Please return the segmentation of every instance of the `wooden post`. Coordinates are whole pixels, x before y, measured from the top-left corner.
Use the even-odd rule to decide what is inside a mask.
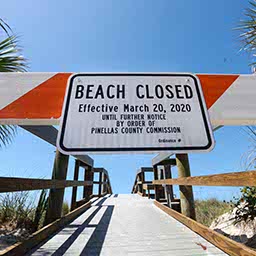
[[[155,185],[155,200],[158,201],[159,201],[160,197],[160,192],[159,187],[161,186]],[[157,165],[155,165],[154,167],[153,165],[154,176],[154,180],[158,180],[159,178],[158,179],[158,174]]]
[[[88,166],[84,166],[84,181],[87,181],[88,179],[87,174],[88,176],[87,167]],[[86,196],[86,187],[88,186],[84,186],[83,189],[83,198],[87,197]]]
[[[138,192],[142,193],[142,191],[141,184],[138,184],[137,186]],[[138,182],[141,182],[141,173],[138,173]]]
[[[109,194],[112,194],[112,189],[109,177],[109,174],[108,176],[108,180],[107,178],[108,184],[108,188]]]
[[[90,200],[90,197],[93,193],[93,185],[89,186],[84,186],[83,193],[83,198],[85,199],[85,203],[86,202]],[[93,173],[92,168],[91,166],[87,166],[84,170],[85,174],[84,172],[84,180],[87,181],[93,181]]]
[[[101,185],[102,181],[102,171],[100,171],[99,174],[99,183],[98,192],[98,196],[101,197],[102,191],[102,183]]]
[[[173,199],[173,186],[171,185],[165,185],[165,193],[167,201],[168,206],[171,207],[171,203]],[[172,178],[171,171],[171,165],[165,165],[164,168],[164,179],[170,179]]]
[[[106,193],[108,193],[107,188],[107,176],[104,172],[103,174],[103,183],[104,181],[103,188],[103,194]]]
[[[44,224],[46,225],[52,222],[61,217],[64,194],[64,188],[60,188],[62,189],[51,189],[49,194],[48,205],[46,213],[45,222]],[[69,156],[63,154],[56,149],[56,153],[55,158],[52,175],[52,179],[62,180],[66,180],[68,166]]]
[[[71,211],[75,209],[76,207],[77,190],[77,185],[76,187],[73,187],[72,190],[71,208]],[[74,178],[74,180],[78,180],[79,174],[80,161],[78,160],[76,160],[75,163]]]
[[[141,190],[142,196],[145,196],[145,190],[143,189],[143,185],[145,181],[145,173],[142,169],[141,176],[141,182],[142,182],[141,186]]]
[[[195,213],[194,200],[192,186],[188,186],[180,185],[179,187],[180,191],[181,211],[182,214],[195,220],[196,218]],[[178,176],[179,178],[183,177],[187,177],[191,176],[188,155],[186,154],[176,154],[176,159],[178,171]]]
[[[93,182],[94,178],[94,176],[93,167],[89,166],[88,167],[88,180]],[[93,185],[91,186],[87,186],[86,188],[88,196],[94,195],[93,194]]]
[[[139,174],[137,174],[136,177],[136,185],[135,192],[136,194],[139,190],[139,186],[138,184],[139,178]]]

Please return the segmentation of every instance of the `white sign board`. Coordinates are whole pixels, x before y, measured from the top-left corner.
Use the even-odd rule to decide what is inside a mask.
[[[209,151],[213,148],[214,143],[211,126],[209,122],[208,114],[199,80],[193,74],[151,73],[142,74],[138,73],[102,73],[98,74],[90,73],[82,73],[71,76],[68,82],[63,108],[61,124],[58,136],[57,144],[60,151],[66,154],[77,154],[95,152],[125,152],[144,151],[156,152],[165,150],[175,152]]]

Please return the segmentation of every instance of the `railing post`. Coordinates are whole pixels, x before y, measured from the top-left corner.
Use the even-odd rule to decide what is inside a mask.
[[[48,205],[46,213],[45,222],[44,224],[46,225],[52,222],[61,217],[64,194],[65,188],[60,188],[62,189],[50,189],[49,197],[48,201]],[[66,180],[68,166],[69,156],[63,154],[56,149],[56,153],[55,158],[52,175],[52,179],[62,180]]]
[[[102,191],[102,171],[100,171],[99,174],[99,181],[98,179],[99,183],[98,192],[98,197],[101,197]]]
[[[109,194],[112,194],[112,189],[109,176],[108,174],[108,180],[107,178],[108,182],[108,186]]]
[[[160,189],[158,188],[161,188],[157,185],[153,186],[155,187],[155,200],[158,201],[159,201],[160,197]],[[159,179],[158,176],[158,169],[156,164],[154,167],[153,165],[154,176],[154,180],[158,180]]]
[[[83,193],[83,198],[84,198],[86,202],[90,200],[90,197],[93,193],[93,185],[89,186],[84,186]],[[92,168],[91,166],[87,166],[84,171],[85,172],[84,175],[84,179],[85,181],[89,181],[93,182],[93,178],[94,172],[93,174]]]
[[[194,200],[192,186],[182,185],[179,186],[180,191],[181,211],[182,214],[193,219],[196,219],[195,213]],[[178,176],[179,178],[183,177],[187,177],[191,176],[188,155],[186,154],[176,154],[176,159],[178,171]]]
[[[141,190],[142,196],[145,196],[145,190],[143,189],[143,185],[145,181],[145,173],[142,169],[141,174],[141,182],[142,182],[141,186]]]
[[[165,185],[165,193],[167,201],[168,206],[171,207],[172,207],[171,203],[173,199],[173,189],[172,185]],[[171,165],[164,165],[164,179],[170,179],[172,178],[171,171]]]
[[[137,188],[138,190],[138,192],[142,193],[142,188],[141,184],[138,184]],[[141,173],[142,172],[138,173],[138,182],[141,182]]]
[[[139,179],[139,174],[137,174],[136,177],[136,183],[135,192],[136,194],[139,190],[139,183],[138,185]]]
[[[107,188],[107,183],[106,185],[107,181],[107,176],[104,172],[103,175],[103,183],[104,181],[103,188],[103,194],[106,193],[108,193]]]
[[[163,198],[165,197],[165,193],[163,192],[165,192],[163,186],[155,185],[155,200],[159,201],[161,199],[159,198]],[[163,178],[163,171],[158,168],[158,165],[154,165],[156,166],[153,166],[154,174],[154,180],[164,179]]]
[[[77,190],[77,186],[76,186],[72,188],[72,192],[71,207],[71,211],[75,209],[76,207]],[[74,180],[78,180],[79,174],[80,161],[78,160],[76,160],[75,163],[74,178]]]

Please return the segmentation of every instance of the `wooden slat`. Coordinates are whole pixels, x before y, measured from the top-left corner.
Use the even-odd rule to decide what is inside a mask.
[[[182,223],[195,232],[200,235],[205,239],[219,248],[229,255],[236,256],[238,255],[243,256],[256,256],[256,251],[253,250],[240,243],[234,241],[220,234],[201,224],[187,217],[168,207],[167,207],[156,201],[154,201],[154,204],[159,208],[169,215],[173,217],[177,220]]]
[[[0,255],[11,256],[19,255],[23,255],[29,251],[31,249],[46,239],[51,235],[62,228],[80,215],[91,206],[91,202],[87,202],[87,203],[69,213],[63,217],[44,227],[31,235],[30,235],[28,239],[22,242],[19,242],[11,246],[0,252]]]
[[[96,172],[103,173],[107,174],[108,176],[108,171],[103,168],[93,168],[93,172],[96,173]]]
[[[79,207],[88,202],[88,198],[82,198],[82,199],[75,202],[75,208],[74,209]]]
[[[100,172],[99,174],[99,178],[98,183],[99,181],[98,185],[99,183],[98,190],[98,196],[101,196],[102,190],[102,184],[101,186],[102,182],[102,180],[103,174],[102,176],[103,172]]]
[[[173,153],[171,152],[161,152],[152,159],[152,166],[154,166],[158,164],[164,160],[168,159],[169,157],[173,155]]]
[[[104,185],[108,183],[109,182],[105,182],[103,181],[101,182],[97,181],[93,181],[93,184],[99,184]]]
[[[151,184],[143,184],[143,189],[145,190],[149,190],[147,189],[153,190],[155,187],[155,185]]]
[[[75,209],[76,207],[77,190],[77,187],[73,187],[72,190],[71,206],[71,211]],[[80,163],[82,163],[78,160],[76,160],[75,163],[74,176],[74,180],[76,180],[77,181],[79,177],[79,171]]]
[[[143,194],[139,191],[136,193],[141,196],[143,196]]]
[[[174,158],[169,158],[171,159],[167,159],[162,161],[157,164],[158,166],[165,165],[171,165],[175,166],[176,164],[176,159]]]
[[[85,168],[84,169],[84,179],[85,181],[89,181],[93,182],[94,176],[93,172],[92,171],[92,167],[87,166],[89,167]],[[90,195],[94,194],[93,193],[93,186],[85,186],[83,189],[83,198],[84,198],[88,201],[90,199]]]
[[[88,186],[92,185],[92,182],[84,181],[63,180],[38,179],[18,178],[0,177],[0,193],[7,192],[23,191],[34,190],[44,189],[57,188],[61,188],[79,186]]]
[[[169,185],[183,185],[204,186],[255,186],[256,184],[256,171],[247,171],[245,172],[241,172],[229,173],[212,175],[202,176],[191,177],[172,179],[153,180],[153,184],[158,185],[166,184]]]
[[[108,193],[109,192],[105,192],[101,194],[101,197],[103,197],[107,195]]]
[[[141,167],[141,168],[137,170],[137,174],[144,172],[153,172],[153,168],[151,167]]]

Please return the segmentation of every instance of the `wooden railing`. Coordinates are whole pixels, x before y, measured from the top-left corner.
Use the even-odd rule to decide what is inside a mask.
[[[154,177],[158,177],[158,174],[160,178],[167,177],[171,177],[171,165],[175,165],[176,161],[170,160],[172,161],[166,161],[158,165],[154,166],[154,168],[150,167],[142,167],[137,171],[133,187],[131,193],[136,193],[142,196],[148,196],[148,198],[155,198],[160,202],[166,203],[170,206],[177,211],[181,212],[180,205],[180,199],[176,198],[173,192],[173,187],[171,186],[157,186],[156,188],[156,184],[154,184],[152,180],[145,180],[145,173],[148,172],[152,172],[154,173]],[[153,189],[154,193],[150,193]],[[166,165],[164,167],[163,163]],[[153,170],[156,169],[157,171]]]
[[[92,186],[94,182],[90,181],[85,181],[63,180],[58,180],[44,179],[22,178],[18,178],[0,177],[0,193],[10,192],[27,191],[35,190],[48,189],[56,189],[69,187],[86,186]]]
[[[112,194],[112,190],[109,176],[107,171],[103,168],[95,168],[77,159],[75,165],[74,176],[74,180],[46,179],[16,178],[0,177],[0,193],[37,190],[49,189],[56,198],[56,194],[53,192],[63,192],[61,197],[57,198],[61,200],[61,207],[63,203],[64,188],[73,187],[71,203],[71,212],[64,216],[61,216],[55,212],[57,208],[46,210],[55,216],[59,216],[48,223],[45,223],[43,228],[30,235],[28,239],[22,242],[17,243],[0,252],[0,255],[22,255],[29,251],[33,247],[40,243],[52,234],[62,228],[77,217],[91,206],[90,200],[94,197],[101,197],[107,194]],[[77,186],[83,186],[83,198],[77,202]],[[80,167],[84,168],[84,180],[82,181],[78,180]],[[93,195],[93,186],[98,185],[98,193]],[[99,173],[99,179],[95,180],[94,173]]]
[[[150,191],[153,190],[154,190],[154,185],[152,184],[152,180],[150,181],[146,181],[145,178],[145,173],[148,172],[153,172],[153,168],[149,167],[142,167],[137,171],[133,187],[131,193],[137,193],[142,196],[146,196],[146,193],[149,198],[154,194],[150,194]]]
[[[256,186],[256,171],[248,171],[244,172],[238,172],[221,174],[202,176],[189,177],[173,179],[165,179],[155,180],[154,179],[153,184],[158,185],[183,185],[204,186]]]
[[[79,169],[81,166],[84,170],[84,182],[90,182],[92,185],[88,185],[84,186],[83,194],[83,198],[81,200],[77,201],[76,202],[77,194],[77,186],[73,186],[71,205],[71,210],[75,209],[83,204],[87,203],[92,197],[101,197],[106,195],[107,194],[112,194],[112,190],[108,173],[104,168],[91,168],[87,165],[83,163],[79,160],[76,160],[74,175],[74,178],[75,182],[78,182],[79,173]],[[93,186],[91,186],[95,184],[95,185],[98,185],[98,192],[97,194],[93,194]],[[94,173],[99,173],[99,178],[98,180],[94,180]]]
[[[189,199],[189,193],[186,194],[183,192],[188,190],[192,192],[192,186],[256,186],[256,171],[250,171],[230,173],[219,174],[203,176],[187,177],[180,177],[172,180],[171,166],[176,165],[176,159],[168,159],[157,163],[153,166],[154,174],[154,179],[152,182],[155,188],[155,199],[154,204],[159,208],[194,231],[229,255],[244,255],[242,256],[256,255],[256,251],[240,243],[234,241],[197,222],[195,217],[192,218],[193,214],[191,213],[186,215],[188,209],[183,209],[184,205],[191,204],[189,209],[194,210],[193,193]],[[181,198],[179,210],[175,205],[172,204],[172,185],[179,185]]]

